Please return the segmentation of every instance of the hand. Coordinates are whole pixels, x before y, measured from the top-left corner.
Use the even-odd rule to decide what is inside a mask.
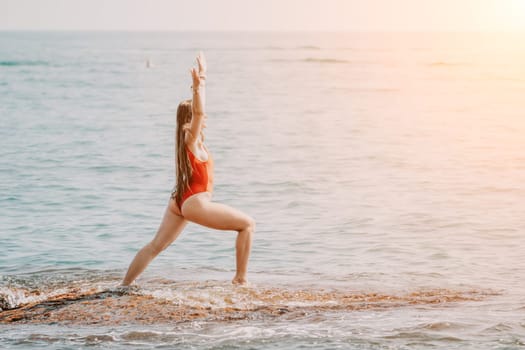
[[[196,89],[200,86],[205,79],[206,65],[206,61],[204,56],[202,52],[199,52],[199,55],[197,56],[198,70],[198,72],[196,68],[191,68],[190,72],[191,72],[193,83],[193,88]]]
[[[206,64],[206,60],[203,53],[201,52],[200,51],[196,59],[198,64],[198,72],[201,77],[205,75],[206,73],[207,66]]]
[[[201,79],[195,68],[192,68],[191,67],[190,72],[192,76],[192,80],[193,82],[192,87],[194,90],[198,90],[198,89],[201,84]]]

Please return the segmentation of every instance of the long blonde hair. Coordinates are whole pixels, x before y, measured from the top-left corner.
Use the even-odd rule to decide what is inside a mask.
[[[186,151],[185,136],[185,131],[189,129],[189,123],[191,122],[192,114],[192,100],[185,100],[178,105],[177,112],[177,118],[176,141],[175,147],[176,155],[176,188],[175,199],[178,204],[182,201],[182,196],[186,189],[189,189],[189,185],[192,174],[192,168]]]

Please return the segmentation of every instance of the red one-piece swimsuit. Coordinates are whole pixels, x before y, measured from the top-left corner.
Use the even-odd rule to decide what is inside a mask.
[[[192,169],[192,174],[189,185],[189,189],[184,192],[182,196],[181,203],[177,203],[180,210],[183,204],[186,199],[195,194],[203,192],[213,192],[213,176],[214,164],[211,155],[207,149],[206,150],[208,154],[208,158],[206,161],[202,161],[196,158],[196,157],[186,145],[187,152]]]

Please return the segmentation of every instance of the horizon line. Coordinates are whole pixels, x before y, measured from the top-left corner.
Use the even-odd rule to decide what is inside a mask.
[[[188,30],[166,29],[20,29],[0,28],[0,32],[106,32],[153,33],[350,33],[385,34],[389,34],[393,33],[400,34],[404,33],[408,34],[425,33],[440,33],[444,34],[449,33],[486,33],[525,34],[525,29],[521,30],[272,30],[250,29],[212,30],[198,30],[192,29]]]

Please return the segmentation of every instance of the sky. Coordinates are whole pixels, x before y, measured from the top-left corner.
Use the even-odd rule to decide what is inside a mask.
[[[392,32],[415,31],[470,31],[525,32],[525,0],[0,0],[0,30],[119,30],[142,31],[156,30],[167,31],[352,31],[383,31]]]

